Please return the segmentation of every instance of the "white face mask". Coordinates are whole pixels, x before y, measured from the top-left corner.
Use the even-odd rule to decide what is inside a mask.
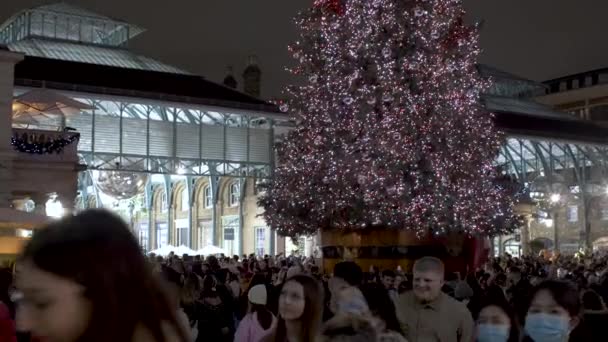
[[[527,314],[525,325],[525,333],[535,342],[558,342],[567,341],[570,331],[569,321],[561,316],[542,313]]]
[[[477,325],[477,342],[505,342],[509,339],[510,327],[507,325],[481,324]]]

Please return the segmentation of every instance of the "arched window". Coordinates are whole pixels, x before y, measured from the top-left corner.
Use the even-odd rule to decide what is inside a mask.
[[[211,188],[208,184],[207,186],[204,187],[203,192],[203,200],[204,208],[208,209],[213,207],[213,200]]]
[[[233,183],[230,186],[229,201],[229,205],[232,207],[237,206],[239,205],[240,193],[240,184],[238,181]]]

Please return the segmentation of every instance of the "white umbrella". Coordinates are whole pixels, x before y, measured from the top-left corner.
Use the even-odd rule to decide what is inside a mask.
[[[180,256],[185,254],[190,255],[195,255],[196,253],[197,252],[183,245],[178,246],[180,247],[175,247],[174,250],[173,250],[176,255]]]
[[[222,254],[226,254],[226,251],[222,248],[211,245],[208,245],[203,248],[196,251],[197,256],[198,255],[211,255]]]
[[[175,250],[175,247],[170,245],[167,245],[152,251],[147,254],[153,254],[162,256],[166,256],[168,255]]]

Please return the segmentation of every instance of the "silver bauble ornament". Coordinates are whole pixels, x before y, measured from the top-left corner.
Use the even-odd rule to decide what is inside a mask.
[[[98,190],[109,196],[119,200],[129,199],[143,193],[148,180],[148,175],[144,173],[139,173],[119,171],[92,171],[92,176],[94,183]]]

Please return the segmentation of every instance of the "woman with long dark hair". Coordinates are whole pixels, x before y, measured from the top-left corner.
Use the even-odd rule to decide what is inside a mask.
[[[232,342],[234,334],[234,322],[232,308],[220,291],[220,284],[214,275],[208,274],[203,280],[201,299],[197,303],[196,315],[195,317],[198,322],[198,333],[197,342],[211,341],[224,342]]]
[[[396,315],[396,309],[393,300],[390,298],[388,290],[382,285],[378,283],[373,283],[369,284],[362,285],[361,291],[366,300],[372,315],[382,321],[384,326],[383,332],[387,333],[392,332],[403,335],[403,333]]]
[[[42,340],[69,342],[104,342],[108,341],[125,342],[187,342],[188,334],[177,322],[175,309],[171,306],[158,278],[154,276],[132,233],[121,219],[105,211],[92,210],[50,224],[36,233],[19,258],[16,279],[18,294],[17,322],[19,330],[31,331],[32,337]]]
[[[298,274],[290,278],[284,283],[280,292],[279,301],[279,320],[275,329],[261,341],[268,342],[314,342],[319,338],[322,320],[323,300],[324,295],[323,289],[317,280],[307,275],[302,274]]]

